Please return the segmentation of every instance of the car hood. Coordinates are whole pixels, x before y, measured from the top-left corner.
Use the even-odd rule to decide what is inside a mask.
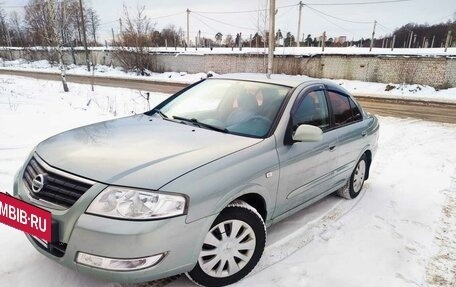
[[[237,136],[161,119],[157,116],[136,115],[129,117],[99,123],[70,130],[54,136],[44,141],[37,146],[36,151],[39,156],[50,165],[58,169],[93,180],[109,184],[138,187],[157,190],[164,185],[179,176],[210,162],[260,142],[260,139]]]

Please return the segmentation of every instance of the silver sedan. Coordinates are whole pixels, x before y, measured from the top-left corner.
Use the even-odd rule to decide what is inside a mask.
[[[40,143],[31,154],[19,172],[14,185],[15,196],[26,202],[48,210],[52,215],[52,239],[49,243],[27,234],[29,241],[42,254],[74,270],[108,280],[122,282],[143,282],[183,273],[198,284],[206,286],[222,286],[236,282],[246,276],[257,264],[265,247],[267,227],[334,192],[347,199],[355,198],[361,192],[377,148],[379,125],[375,116],[366,113],[348,92],[332,82],[313,79],[304,80],[293,77],[274,76],[270,79],[260,75],[234,74],[208,78],[180,91],[146,113],[90,125],[61,133]]]

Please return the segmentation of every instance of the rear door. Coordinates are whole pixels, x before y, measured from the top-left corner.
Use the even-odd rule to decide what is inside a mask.
[[[360,109],[353,99],[347,94],[341,91],[333,89],[329,87],[327,91],[330,108],[334,117],[333,119],[334,125],[333,130],[337,132],[338,140],[337,146],[338,150],[338,158],[335,164],[335,168],[334,172],[336,182],[343,183],[351,175],[360,154],[366,144],[366,124],[363,120],[363,116]]]

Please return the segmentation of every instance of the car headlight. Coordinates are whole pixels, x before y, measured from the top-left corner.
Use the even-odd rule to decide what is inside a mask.
[[[186,198],[182,195],[158,193],[146,190],[122,187],[109,186],[99,194],[89,206],[86,212],[92,214],[123,219],[138,220],[143,220],[165,218],[181,215],[186,212]]]

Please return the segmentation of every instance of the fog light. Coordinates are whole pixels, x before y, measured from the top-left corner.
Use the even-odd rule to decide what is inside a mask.
[[[150,267],[156,264],[164,257],[165,253],[147,257],[126,259],[122,259],[103,257],[80,252],[79,251],[76,258],[76,262],[80,264],[102,269],[108,270],[119,271],[131,271],[143,269]]]

